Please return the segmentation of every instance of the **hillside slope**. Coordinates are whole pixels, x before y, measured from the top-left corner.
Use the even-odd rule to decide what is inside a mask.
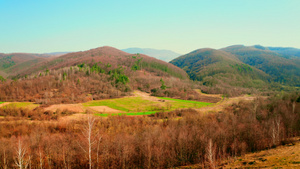
[[[59,57],[48,60],[35,66],[29,70],[20,74],[23,75],[28,74],[39,71],[43,71],[47,69],[56,69],[75,65],[84,63],[87,64],[91,64],[100,62],[103,64],[109,64],[113,67],[124,66],[130,69],[134,66],[140,67],[145,70],[151,72],[156,72],[160,74],[170,75],[184,79],[188,78],[185,72],[179,68],[173,65],[151,57],[144,55],[135,55],[127,53],[112,47],[105,46],[86,51],[70,53]]]
[[[215,85],[231,87],[229,86],[244,87],[260,87],[264,86],[269,77],[268,75],[261,71],[240,61],[237,57],[227,52],[213,49],[199,49],[175,59],[169,62],[185,70],[189,75],[192,80],[196,80],[201,81],[204,85],[209,86],[217,86]]]
[[[80,52],[71,53],[58,57],[48,59],[43,62],[35,64],[31,67],[21,72],[16,77],[16,81],[7,80],[7,82],[0,83],[0,100],[11,101],[33,101],[44,104],[67,103],[82,102],[97,99],[115,98],[130,95],[132,90],[139,90],[150,93],[156,96],[164,96],[177,98],[198,100],[198,94],[193,89],[194,84],[189,81],[187,73],[183,70],[171,64],[145,55],[135,54],[129,54],[115,48],[106,46],[98,48]]]
[[[25,71],[35,64],[43,62],[47,60],[43,55],[37,54],[24,53],[20,53],[4,54],[0,53],[0,71],[3,76],[6,77],[10,75],[16,75],[24,71]]]
[[[272,81],[281,83],[287,85],[300,86],[300,66],[299,62],[292,59],[290,59],[286,56],[275,52],[273,52],[264,47],[260,46],[250,46],[237,45],[221,49],[224,51],[228,52],[237,56],[243,63],[248,64],[261,70],[268,74],[272,77]]]
[[[286,56],[291,56],[300,57],[300,49],[288,47],[268,47],[269,50]]]

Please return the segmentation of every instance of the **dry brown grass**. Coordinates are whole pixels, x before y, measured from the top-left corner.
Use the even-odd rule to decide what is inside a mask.
[[[227,107],[235,103],[237,103],[241,101],[251,101],[255,99],[257,97],[245,95],[244,96],[228,98],[224,98],[219,102],[216,104],[212,106],[208,106],[201,108],[195,110],[197,110],[202,113],[211,112],[217,112],[222,111]]]
[[[93,106],[89,107],[89,108],[98,112],[105,113],[122,113],[122,111],[111,108],[107,106]]]
[[[84,106],[83,106],[80,104],[55,104],[57,105],[52,105],[46,108],[45,107],[45,111],[49,111],[56,112],[58,110],[67,110],[73,112],[80,113],[85,112],[85,110]]]
[[[297,138],[294,138],[298,141],[294,143],[296,144],[289,144],[272,149],[262,151],[254,153],[247,154],[243,156],[239,157],[238,157],[233,161],[228,161],[224,163],[230,163],[222,167],[227,168],[300,168],[300,137]]]

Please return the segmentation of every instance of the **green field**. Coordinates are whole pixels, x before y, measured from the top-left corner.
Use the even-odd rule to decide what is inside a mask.
[[[7,105],[6,104],[3,108],[9,107],[24,108],[33,109],[39,106],[38,104],[34,104],[33,102],[15,102],[11,103]]]
[[[114,99],[102,100],[92,101],[82,104],[86,107],[99,106],[105,106],[118,110],[123,111],[124,113],[102,114],[96,114],[100,116],[117,115],[146,115],[153,114],[160,111],[169,111],[178,109],[191,108],[200,108],[206,106],[212,105],[212,103],[200,102],[196,101],[184,100],[161,97],[157,97],[161,100],[165,100],[164,102],[160,101],[152,101],[144,99],[143,98],[138,96],[139,97],[129,97]]]
[[[185,108],[200,108],[206,106],[212,105],[212,103],[202,102],[187,100],[176,99],[163,97],[157,97],[161,99],[170,101],[169,103],[172,105],[171,110]]]
[[[178,109],[193,108],[200,108],[206,106],[212,105],[212,103],[201,102],[195,101],[175,99],[163,97],[156,97],[158,98],[153,100],[145,98],[140,96],[134,97],[128,97],[113,99],[102,100],[98,100],[82,103],[82,105],[86,108],[97,106],[106,106],[113,109],[121,111],[120,113],[100,113],[97,111],[95,111],[95,115],[107,117],[106,116],[126,115],[130,116],[143,115],[149,115],[158,112],[166,111],[170,111]],[[7,105],[3,106],[3,108],[7,108],[12,107],[33,109],[39,106],[39,104],[35,104],[32,102],[14,102]],[[1,104],[5,102],[0,102]]]
[[[126,98],[122,98],[103,100],[92,101],[82,104],[86,107],[97,106],[107,106],[114,109],[126,112],[143,112],[152,111],[157,109],[156,107],[160,105],[160,103],[158,103],[151,101],[142,99],[142,97],[124,97]]]
[[[125,113],[119,113],[105,114],[98,114],[98,113],[94,115],[99,116],[105,117],[110,116],[116,116],[116,115],[120,116],[125,115],[130,116],[145,115],[155,114],[157,112],[155,111],[151,111],[147,112],[139,112]]]

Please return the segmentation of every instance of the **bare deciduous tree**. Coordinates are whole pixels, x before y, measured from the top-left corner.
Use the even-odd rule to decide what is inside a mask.
[[[216,148],[212,141],[212,139],[209,139],[208,144],[206,150],[206,157],[210,166],[210,168],[215,168],[215,154]]]
[[[7,162],[6,151],[4,148],[3,153],[3,169],[7,169]]]
[[[41,147],[39,147],[39,165],[40,169],[43,169],[43,162],[44,162],[42,154]]]
[[[83,151],[88,155],[89,165],[89,169],[91,169],[93,164],[92,163],[92,151],[93,145],[97,142],[96,137],[93,133],[93,130],[95,122],[95,118],[90,114],[89,116],[88,114],[87,124],[83,126],[82,130],[81,132],[83,137],[86,141],[86,148],[84,145],[80,144],[79,144]]]
[[[19,138],[17,145],[16,152],[16,156],[15,163],[18,168],[23,169],[23,168],[26,169],[28,166],[28,162],[26,158],[27,150],[25,145],[23,145],[23,141]]]

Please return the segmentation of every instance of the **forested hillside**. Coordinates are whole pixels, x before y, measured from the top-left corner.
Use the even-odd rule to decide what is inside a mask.
[[[220,93],[229,93],[230,95],[239,94],[244,90],[243,88],[261,88],[265,86],[268,81],[270,77],[265,73],[255,68],[240,61],[236,56],[226,52],[218,50],[212,49],[200,49],[190,53],[173,60],[170,63],[182,68],[187,72],[192,80],[197,80],[202,82],[206,86],[213,87],[217,86],[214,91],[210,90],[209,92]],[[236,91],[231,90],[234,85]],[[240,87],[241,89],[237,89]]]
[[[14,81],[2,77],[0,84],[0,100],[5,101],[31,101],[44,104],[69,103],[81,102],[98,99],[114,98],[129,95],[132,90],[139,90],[147,92],[157,96],[165,96],[185,99],[190,98],[197,99],[197,93],[193,89],[196,84],[189,81],[188,76],[185,71],[171,64],[145,55],[135,54],[130,54],[111,47],[102,47],[86,51],[67,54],[60,57],[53,58],[37,64],[30,68],[26,69],[15,77]],[[28,63],[24,61],[22,64]]]
[[[288,47],[284,52],[280,52],[283,50],[257,45],[251,47],[247,47],[242,45],[234,45],[220,50],[210,49],[200,49],[179,57],[169,62],[185,70],[189,75],[192,80],[199,81],[208,88],[203,87],[204,91],[211,93],[222,93],[232,95],[244,93],[262,92],[274,90],[295,90],[294,86],[300,86],[300,58],[295,56],[297,49],[290,51]],[[279,53],[273,51],[279,51]],[[289,54],[295,54],[293,55],[287,55]]]
[[[33,66],[37,64],[47,60],[45,56],[47,55],[32,54],[22,53],[2,54],[0,52],[0,75],[4,76],[5,77],[16,75],[31,68]]]
[[[287,57],[287,55],[283,55],[278,53],[273,52],[264,47],[260,46],[247,47],[242,45],[238,46],[232,46],[221,49],[224,51],[229,52],[235,55],[244,63],[250,65],[259,69],[270,75],[272,79],[272,81],[280,83],[286,85],[296,86],[300,86],[300,67],[299,62],[295,62],[291,57]]]
[[[290,58],[291,56],[300,57],[300,49],[295,48],[281,47],[268,47],[268,49],[274,52],[281,54]]]

